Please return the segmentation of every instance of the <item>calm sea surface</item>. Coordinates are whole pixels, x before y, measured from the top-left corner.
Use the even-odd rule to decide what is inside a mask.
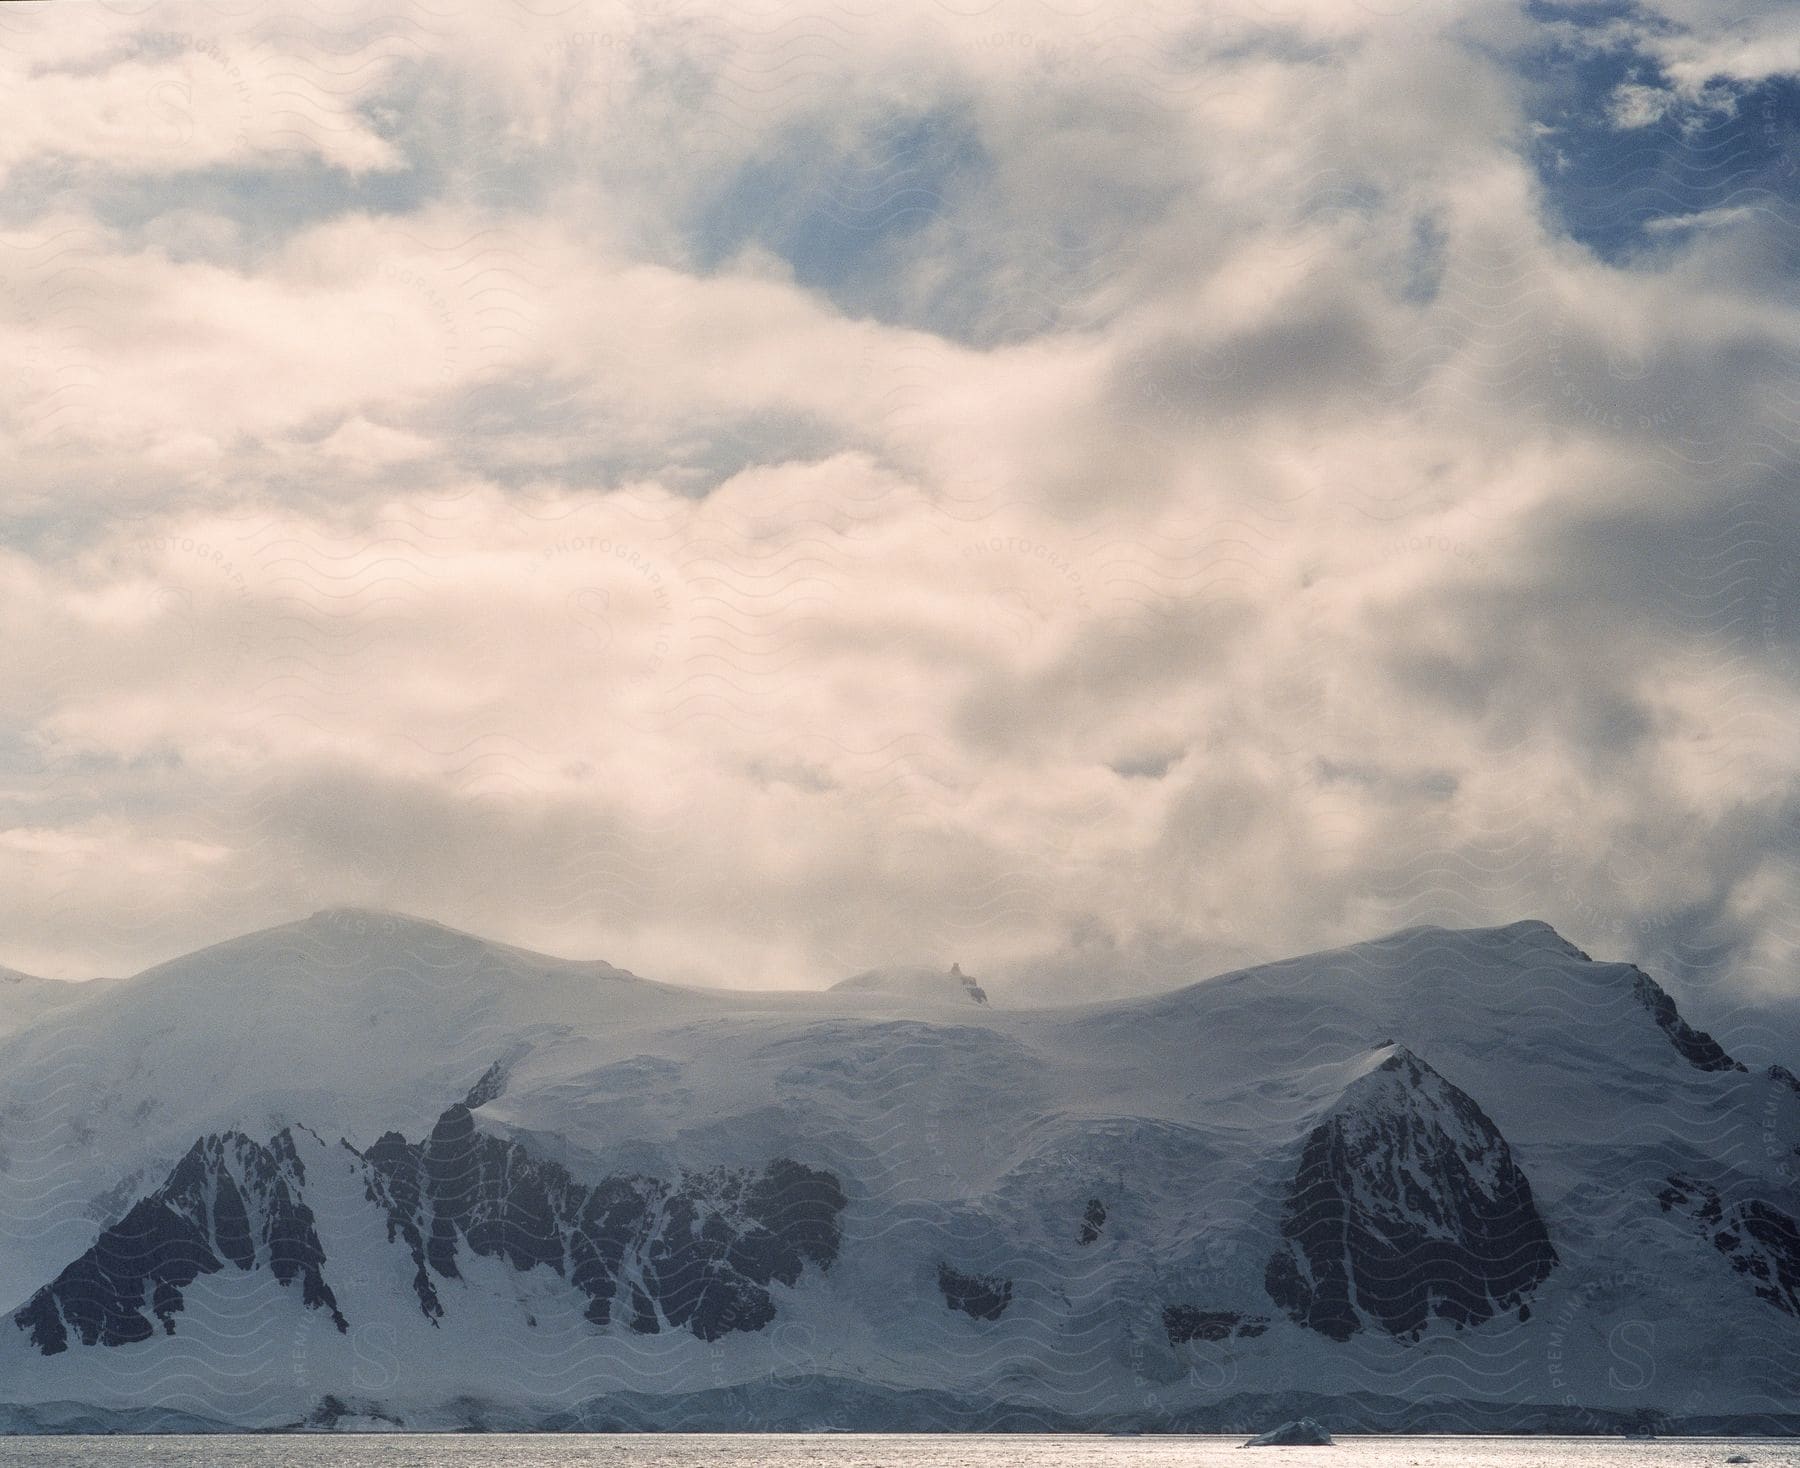
[[[1572,1438],[1478,1439],[1446,1437],[1365,1437],[1342,1440],[1336,1448],[1239,1449],[1239,1438],[1135,1438],[1005,1435],[489,1435],[439,1436],[396,1434],[334,1437],[96,1437],[0,1438],[0,1465],[43,1465],[47,1468],[215,1468],[480,1468],[498,1464],[508,1468],[1254,1468],[1318,1464],[1317,1468],[1672,1468],[1712,1468],[1741,1453],[1757,1464],[1800,1468],[1800,1440],[1700,1439],[1641,1441]]]

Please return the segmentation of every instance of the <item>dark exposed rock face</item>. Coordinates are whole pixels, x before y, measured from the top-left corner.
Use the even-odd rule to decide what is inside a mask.
[[[1556,1265],[1557,1255],[1505,1139],[1473,1100],[1408,1051],[1398,1050],[1352,1084],[1305,1141],[1282,1215],[1283,1244],[1268,1260],[1264,1283],[1272,1299],[1297,1322],[1340,1342],[1369,1327],[1416,1340],[1433,1317],[1473,1326],[1519,1306]]]
[[[385,1135],[363,1155],[370,1166],[368,1196],[386,1211],[390,1241],[404,1241],[414,1264],[413,1288],[428,1319],[444,1314],[434,1280],[459,1277],[459,1251],[504,1258],[520,1271],[545,1264],[570,1280],[589,1300],[585,1313],[596,1326],[610,1323],[616,1302],[624,1305],[629,1328],[648,1335],[669,1324],[711,1341],[733,1330],[759,1330],[775,1318],[770,1283],[796,1284],[806,1262],[827,1270],[838,1256],[845,1196],[835,1176],[780,1158],[763,1168],[688,1175],[676,1184],[641,1176],[609,1176],[590,1186],[516,1144],[478,1132],[467,1104],[444,1111],[425,1143],[411,1144],[395,1132]]]
[[[1633,991],[1641,1004],[1647,1009],[1679,1053],[1695,1068],[1704,1071],[1745,1071],[1746,1067],[1734,1059],[1707,1032],[1695,1030],[1681,1017],[1671,996],[1646,974],[1633,968]]]
[[[1162,1310],[1162,1320],[1166,1336],[1173,1346],[1193,1341],[1212,1342],[1259,1337],[1266,1332],[1270,1321],[1265,1316],[1232,1311],[1204,1310],[1188,1305],[1169,1305]]]
[[[509,1068],[505,1060],[496,1060],[478,1080],[461,1103],[472,1111],[503,1095],[509,1078]]]
[[[1087,1201],[1082,1221],[1077,1237],[1077,1242],[1084,1246],[1093,1244],[1100,1238],[1107,1216],[1107,1211],[1102,1201],[1097,1198],[1091,1198]]]
[[[1003,1315],[1012,1298],[1012,1281],[1006,1278],[965,1273],[956,1270],[941,1261],[938,1270],[938,1283],[948,1308],[960,1310],[976,1319],[997,1320]]]
[[[178,1163],[162,1186],[139,1202],[15,1314],[14,1321],[46,1356],[67,1350],[71,1330],[84,1345],[116,1346],[152,1337],[152,1315],[167,1334],[174,1334],[187,1289],[198,1278],[231,1267],[244,1271],[266,1267],[284,1287],[298,1280],[306,1307],[326,1310],[341,1332],[348,1327],[323,1276],[324,1257],[310,1209],[300,1200],[306,1173],[287,1130],[265,1147],[234,1131],[200,1139]]]
[[[1800,1228],[1793,1217],[1763,1200],[1753,1199],[1727,1204],[1712,1185],[1674,1174],[1657,1197],[1664,1212],[1681,1212],[1731,1263],[1734,1270],[1751,1281],[1755,1295],[1787,1313],[1800,1316]]]
[[[379,1421],[395,1427],[404,1426],[403,1420],[372,1402],[362,1401],[348,1403],[336,1395],[327,1393],[321,1397],[316,1406],[306,1419],[306,1425],[313,1428],[329,1429],[350,1418],[361,1418],[372,1421]]]
[[[671,1324],[711,1341],[732,1330],[760,1330],[775,1317],[772,1283],[797,1284],[807,1263],[827,1270],[837,1258],[846,1198],[836,1176],[781,1158],[759,1168],[688,1175],[673,1183],[650,1177],[612,1175],[590,1186],[519,1145],[478,1132],[467,1102],[447,1109],[422,1144],[390,1131],[361,1155],[367,1199],[385,1214],[388,1240],[405,1248],[420,1309],[434,1323],[445,1312],[436,1281],[459,1278],[463,1252],[503,1259],[519,1271],[548,1265],[588,1297],[585,1316],[596,1325],[608,1325],[617,1302],[630,1329],[652,1334]],[[13,1320],[45,1355],[67,1350],[71,1332],[84,1344],[116,1345],[148,1339],[157,1321],[171,1335],[193,1280],[222,1270],[267,1268],[283,1286],[299,1281],[305,1306],[328,1311],[341,1332],[348,1328],[324,1273],[327,1260],[303,1193],[307,1174],[286,1130],[264,1148],[235,1132],[200,1139],[155,1192],[140,1200],[88,1250],[16,1312]],[[505,1085],[503,1067],[486,1073],[469,1096],[489,1100]]]
[[[989,1002],[986,992],[975,980],[961,971],[959,963],[953,963],[951,974],[961,985],[967,997],[977,1005],[986,1006]]]
[[[1675,1173],[1669,1177],[1668,1184],[1658,1195],[1659,1204],[1665,1213],[1678,1209],[1698,1224],[1707,1227],[1718,1225],[1723,1219],[1723,1205],[1716,1189],[1708,1185]]]

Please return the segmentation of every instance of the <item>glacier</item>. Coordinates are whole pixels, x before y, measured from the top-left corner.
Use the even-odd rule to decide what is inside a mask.
[[[1786,1068],[1743,1064],[1633,964],[1595,961],[1540,922],[1465,931],[1424,927],[1139,998],[1056,1008],[1009,1007],[960,970],[878,969],[822,991],[738,992],[665,985],[604,963],[550,958],[398,914],[336,908],[8,1014],[0,1002],[0,1430],[899,1428],[1248,1431],[1307,1416],[1341,1430],[1791,1430],[1800,1335],[1800,1241],[1793,1184],[1800,1084]]]

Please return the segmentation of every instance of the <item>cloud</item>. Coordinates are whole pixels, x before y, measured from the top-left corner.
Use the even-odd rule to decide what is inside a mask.
[[[19,968],[110,973],[331,902],[377,902],[660,976],[739,985],[811,984],[922,953],[955,956],[1014,996],[1094,997],[1418,923],[1548,918],[1588,949],[1660,961],[1684,982],[1773,987],[1791,958],[1799,600],[1783,488],[1792,481],[1800,316],[1793,308],[1792,17],[1781,7],[1305,4],[961,17],[900,11],[748,25],[726,8],[650,6],[592,21],[497,6],[438,22],[384,3],[311,18],[193,8],[12,20],[0,243],[0,359],[17,365],[0,417],[10,475],[0,606],[0,903]]]
[[[62,35],[50,41],[29,21],[14,32],[20,44],[0,56],[6,124],[0,132],[0,177],[27,167],[54,167],[75,175],[101,173],[166,177],[233,163],[279,168],[290,159],[313,158],[353,173],[396,166],[400,157],[357,111],[356,94],[311,58],[281,44],[275,29],[253,41],[206,24],[197,6],[170,10],[201,23],[198,30],[164,30],[140,18],[97,9],[67,22]],[[372,57],[366,64],[378,74],[357,79],[363,86],[379,80],[380,61]]]
[[[1610,95],[1608,102],[1608,116],[1614,127],[1626,129],[1642,128],[1662,120],[1677,104],[1679,99],[1675,91],[1636,83],[1621,83]]]

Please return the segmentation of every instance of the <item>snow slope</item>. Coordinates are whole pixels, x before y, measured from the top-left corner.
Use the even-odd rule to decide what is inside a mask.
[[[38,977],[0,966],[0,1035],[12,1033],[34,1022],[53,1010],[90,998],[106,984],[104,980],[79,983]]]
[[[0,1040],[0,1281],[14,1324],[0,1327],[0,1398],[23,1413],[148,1409],[249,1425],[814,1425],[1233,1425],[1246,1408],[1391,1424],[1604,1426],[1652,1409],[1686,1418],[1790,1413],[1800,1352],[1800,1245],[1792,1186],[1800,1087],[1786,1072],[1742,1068],[1630,965],[1593,962],[1538,922],[1462,932],[1422,928],[1124,1003],[995,1011],[939,971],[880,971],[821,993],[722,993],[655,984],[606,965],[549,959],[392,914],[335,911],[188,955]]]

